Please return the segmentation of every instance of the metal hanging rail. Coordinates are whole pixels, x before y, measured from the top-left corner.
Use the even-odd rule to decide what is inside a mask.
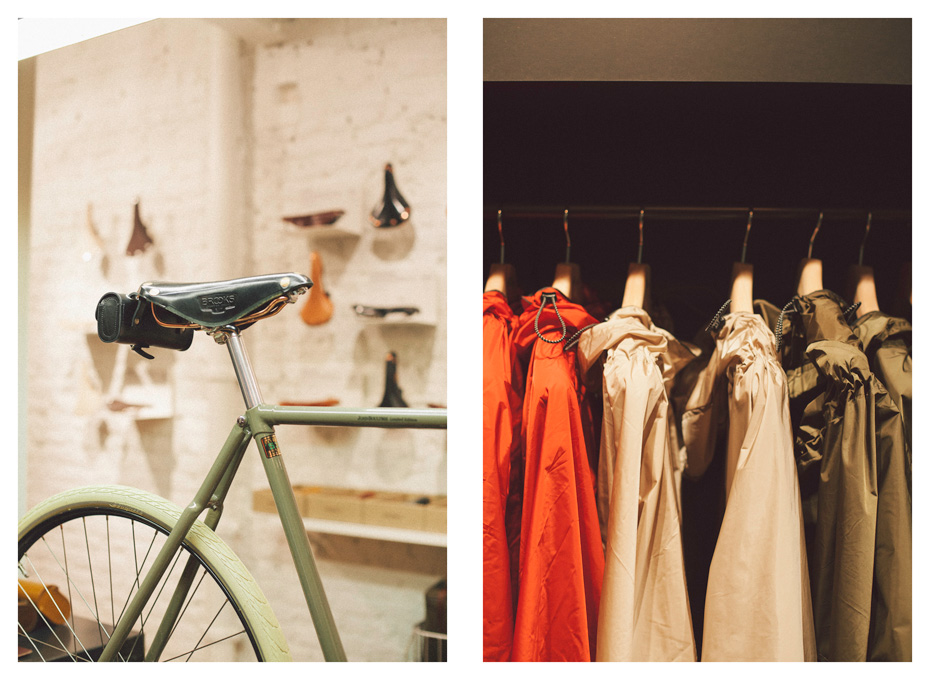
[[[500,209],[505,219],[544,219],[562,216],[567,208],[574,220],[639,218],[641,211],[645,211],[645,217],[660,220],[705,220],[744,219],[751,210],[757,219],[809,219],[814,220],[822,213],[826,220],[857,220],[871,213],[874,221],[906,222],[911,220],[912,214],[910,210],[890,209],[813,208],[737,207],[733,206],[719,207],[697,206],[628,206],[608,205],[570,206],[517,205],[502,204],[485,210],[486,215],[495,217]]]

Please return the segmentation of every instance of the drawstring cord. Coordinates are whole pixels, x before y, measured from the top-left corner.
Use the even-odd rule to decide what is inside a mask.
[[[597,325],[597,323],[591,324],[580,329],[568,340],[566,342],[564,346],[564,350],[567,351],[571,349],[580,341],[580,337],[583,332]]]
[[[848,308],[843,312],[844,317],[848,324],[851,323],[851,318],[862,304],[861,300],[860,302],[855,303]]]
[[[800,300],[799,296],[794,296],[782,309],[777,321],[775,333],[776,337],[776,351],[781,351],[783,340],[783,322],[787,312],[801,312],[796,303]],[[852,317],[861,305],[861,301],[853,304],[841,313],[848,325]]]
[[[534,329],[538,337],[545,342],[551,344],[558,344],[565,341],[564,349],[566,351],[570,349],[577,343],[580,338],[581,333],[598,324],[591,324],[576,331],[571,338],[566,341],[567,331],[567,326],[558,309],[557,302],[557,294],[553,293],[541,293],[542,303],[538,311],[534,320]],[[560,338],[556,340],[549,339],[543,336],[539,329],[539,319],[542,312],[547,303],[551,303],[562,328],[562,333]]]
[[[542,340],[550,344],[557,344],[562,342],[565,338],[567,334],[567,328],[565,322],[561,316],[556,303],[557,297],[556,293],[542,293],[541,298],[542,302],[534,320],[534,329],[537,336]],[[539,318],[548,301],[551,303],[562,328],[562,336],[557,340],[552,340],[545,337],[540,333],[539,326]]]
[[[783,307],[779,315],[776,325],[775,336],[776,334],[776,352],[780,352],[783,341],[783,324],[785,316],[788,311],[797,312],[796,302],[800,299],[796,295]]]
[[[723,317],[729,309],[731,302],[729,298],[718,310],[710,322],[705,328],[705,332],[715,332],[719,330],[723,322]]]

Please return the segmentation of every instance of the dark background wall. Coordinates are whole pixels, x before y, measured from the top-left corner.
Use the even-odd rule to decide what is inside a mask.
[[[719,206],[756,208],[746,259],[755,266],[755,294],[781,306],[792,297],[797,267],[822,209],[826,214],[812,253],[824,261],[824,285],[844,295],[846,269],[857,260],[869,210],[874,214],[865,250],[864,264],[874,266],[881,308],[909,315],[896,301],[900,280],[911,259],[911,86],[897,82],[855,82],[840,35],[827,42],[821,26],[820,74],[836,61],[835,73],[845,70],[847,82],[759,82],[670,80],[485,82],[484,97],[484,275],[500,255],[495,211],[502,209],[508,261],[516,266],[520,283],[528,293],[551,283],[556,264],[566,257],[561,211],[568,207],[573,260],[581,265],[583,279],[611,309],[620,303],[628,263],[636,258],[638,220],[634,211],[617,212],[615,217],[592,219],[583,216],[597,206],[645,206],[644,260],[652,266],[654,297],[668,309],[681,336],[692,335],[728,296],[731,264],[739,259],[748,212],[731,212],[713,219],[668,219],[648,206]],[[878,23],[873,24],[872,51],[878,53],[885,44],[893,57],[871,65],[867,79],[909,80],[910,71],[900,66],[900,22]],[[702,68],[683,69],[681,47],[666,44],[670,62],[684,75],[699,76],[716,63],[705,51]],[[506,25],[486,21],[486,73],[496,67],[487,58],[491,46],[505,42]],[[711,27],[724,42],[734,43],[733,25],[703,26],[706,42],[713,43]],[[535,43],[560,34],[557,25],[549,21],[533,27]],[[755,72],[769,78],[777,76],[777,65],[758,63]],[[772,214],[762,208],[800,208],[791,216]],[[661,73],[660,52],[653,50],[652,73]],[[528,31],[520,29],[509,45],[522,44]],[[792,60],[783,71],[796,77],[800,66]],[[780,50],[768,47],[760,50],[774,59]],[[579,55],[592,53],[576,38]],[[666,23],[661,36],[674,34]],[[859,33],[869,26],[855,21]]]

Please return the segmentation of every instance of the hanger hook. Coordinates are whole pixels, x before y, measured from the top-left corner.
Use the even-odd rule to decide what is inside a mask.
[[[570,236],[568,228],[568,209],[565,208],[563,218],[563,228],[565,233],[566,241],[566,258],[565,262],[569,264],[571,260],[570,255],[571,247],[571,243]]]
[[[865,233],[860,246],[858,264],[862,267],[864,251],[865,244],[869,234],[872,218],[872,213],[869,211]]]
[[[821,226],[823,219],[823,214],[822,210],[819,214],[818,220],[815,228],[811,236],[809,243],[807,258],[810,259],[812,258],[812,249],[814,240]]]
[[[503,264],[505,263],[505,243],[502,231],[502,210],[499,208],[497,216],[497,223],[499,235],[500,243],[500,263]]]
[[[640,210],[638,230],[639,232],[638,248],[637,257],[637,263],[642,264],[643,243],[643,235],[644,213],[644,209]]]
[[[742,243],[741,263],[745,263],[746,254],[748,242],[749,235],[752,224],[753,215],[753,211],[754,210],[750,209],[743,244]]]

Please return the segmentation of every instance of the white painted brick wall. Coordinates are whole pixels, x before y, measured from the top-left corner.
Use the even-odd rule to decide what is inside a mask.
[[[339,398],[343,405],[377,405],[382,395],[384,353],[396,350],[403,394],[412,407],[445,402],[446,384],[446,104],[445,22],[440,20],[296,20],[282,43],[248,46],[224,29],[199,20],[159,20],[41,56],[37,68],[30,308],[28,505],[62,489],[100,481],[136,485],[185,505],[243,406],[225,351],[200,335],[187,353],[153,352],[173,391],[175,418],[145,424],[101,415],[102,395],[116,348],[96,341],[92,314],[97,299],[108,290],[127,292],[146,279],[190,281],[290,270],[309,273],[309,251],[321,253],[324,285],[336,307],[332,321],[320,327],[303,325],[296,306],[244,333],[266,401]],[[445,551],[425,548],[405,562],[410,547],[355,539],[329,547],[320,567],[350,660],[401,660],[412,625],[423,618],[423,591],[445,571]],[[278,428],[292,481],[439,494],[446,491],[445,432],[341,431],[318,428]],[[259,459],[249,454],[230,496],[220,533],[242,555],[271,600],[297,659],[321,659],[283,539],[272,533],[275,519],[251,513],[251,492],[265,484]],[[435,326],[397,327],[365,323],[355,317],[351,304],[372,302],[379,295],[435,312]],[[382,168],[393,162],[398,186],[413,208],[411,222],[397,229],[374,230],[366,219],[383,189]],[[281,216],[344,209],[339,225],[357,234],[333,239],[286,227]],[[130,260],[124,256],[135,198],[156,244],[154,251]],[[107,246],[108,274],[81,259],[89,244],[83,228],[88,203]],[[345,546],[360,554],[348,561]]]

